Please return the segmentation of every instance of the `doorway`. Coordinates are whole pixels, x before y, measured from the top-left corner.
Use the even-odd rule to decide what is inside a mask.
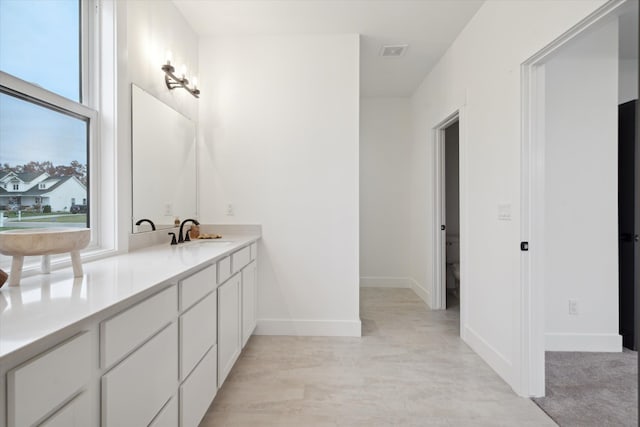
[[[444,129],[444,144],[445,166],[444,170],[445,192],[445,256],[445,309],[459,309],[460,287],[460,215],[459,208],[460,204],[459,181],[459,122],[457,121]]]
[[[521,333],[522,388],[531,396],[545,396],[545,351],[621,352],[621,340],[617,328],[618,301],[617,134],[617,87],[611,88],[611,79],[604,84],[598,78],[611,75],[615,86],[617,82],[617,52],[610,46],[618,46],[617,18],[631,2],[615,1],[608,3],[522,65],[523,101],[521,232],[522,240]]]
[[[436,246],[434,250],[434,291],[432,309],[447,309],[460,310],[461,294],[461,223],[460,219],[461,193],[461,146],[459,113],[455,112],[435,128],[436,155],[435,204]]]

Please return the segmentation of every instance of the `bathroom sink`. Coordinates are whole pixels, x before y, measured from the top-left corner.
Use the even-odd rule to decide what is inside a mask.
[[[9,282],[9,286],[17,286],[20,281],[24,256],[43,256],[42,265],[42,270],[45,274],[50,272],[50,255],[70,252],[75,278],[83,275],[79,252],[89,244],[91,237],[91,230],[87,228],[76,228],[68,227],[66,228],[32,229],[9,230],[0,232],[0,253],[13,257]]]
[[[227,240],[213,239],[195,239],[191,242],[198,244],[214,244],[225,245],[230,244],[233,242]]]

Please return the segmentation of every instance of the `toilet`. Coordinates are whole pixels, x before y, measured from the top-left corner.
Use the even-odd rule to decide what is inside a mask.
[[[460,258],[459,235],[447,235],[446,240],[446,251],[447,281],[446,279],[448,289],[456,290],[459,289],[460,277]]]

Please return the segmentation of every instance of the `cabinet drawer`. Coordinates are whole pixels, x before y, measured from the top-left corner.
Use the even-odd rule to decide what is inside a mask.
[[[235,273],[239,271],[251,261],[251,254],[250,247],[248,246],[236,252],[231,255],[232,259],[232,272]]]
[[[250,250],[251,256],[251,260],[255,260],[257,257],[257,243],[253,243],[252,245],[251,243]]]
[[[180,291],[180,310],[185,310],[199,300],[216,287],[216,266],[212,265],[186,278],[179,283]]]
[[[220,260],[219,260],[217,265],[218,271],[218,284],[222,283],[228,279],[231,275],[231,257],[226,257]]]
[[[163,330],[113,369],[102,377],[102,426],[144,426],[148,425],[176,390],[178,375],[178,345],[177,326],[175,322]]]
[[[244,347],[255,330],[257,314],[257,277],[256,263],[252,262],[242,270],[242,284],[241,288],[242,302],[242,347]]]
[[[177,396],[171,398],[169,402],[164,406],[160,412],[149,426],[150,427],[178,427],[178,400]]]
[[[180,318],[180,347],[181,351],[180,364],[180,378],[183,379],[188,376],[191,371],[196,365],[210,347],[216,343],[217,327],[217,296],[215,290],[184,314]]]
[[[45,353],[8,372],[7,376],[8,386],[8,419],[10,427],[31,425],[42,418],[79,391],[90,380],[91,372],[93,367],[91,355],[91,342],[90,335],[85,332],[57,346]]]
[[[217,391],[216,379],[217,359],[217,349],[214,345],[208,352],[192,373],[187,379],[180,389],[180,409],[181,427],[197,427],[204,416],[215,396]]]
[[[94,426],[98,424],[97,419],[93,420],[91,418],[91,411],[89,399],[86,393],[81,393],[51,417],[39,426],[42,427],[83,427]]]
[[[175,285],[171,287],[100,324],[100,328],[101,352],[100,350],[101,367],[106,369],[140,345],[148,338],[171,322],[175,318],[177,311],[177,294]]]
[[[217,339],[218,353],[218,387],[221,387],[224,381],[231,370],[241,351],[241,316],[240,297],[241,275],[237,274],[218,288],[218,335]]]

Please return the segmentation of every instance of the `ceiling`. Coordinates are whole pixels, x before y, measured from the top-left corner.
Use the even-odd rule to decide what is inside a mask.
[[[193,29],[202,36],[258,35],[309,34],[334,34],[357,33],[361,34],[361,96],[410,96],[482,4],[482,0],[222,0],[173,0]],[[382,46],[391,44],[409,44],[403,57],[379,57]]]

